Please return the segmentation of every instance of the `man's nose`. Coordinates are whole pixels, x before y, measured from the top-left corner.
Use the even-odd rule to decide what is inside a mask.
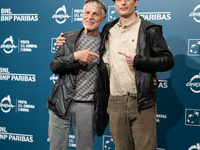
[[[89,14],[88,17],[90,19],[94,18],[93,17],[93,14]]]
[[[126,0],[121,0],[121,4],[124,5]]]

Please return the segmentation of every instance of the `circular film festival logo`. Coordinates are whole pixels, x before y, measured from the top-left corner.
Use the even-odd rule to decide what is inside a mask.
[[[9,94],[8,96],[3,98],[0,104],[1,110],[5,113],[6,113],[10,112],[11,108],[16,107],[11,104],[11,99]]]
[[[191,146],[188,150],[200,150],[200,146],[198,142],[196,145]]]
[[[191,78],[190,82],[189,82],[185,85],[188,87],[190,87],[191,91],[193,91],[195,93],[200,93],[200,72],[199,75],[196,75]]]
[[[50,80],[52,80],[54,84],[55,84],[58,78],[59,77],[54,75],[56,74],[53,74],[50,78]]]
[[[200,23],[200,5],[199,5],[195,7],[193,12],[192,12],[188,15],[191,17],[193,17],[193,18],[196,22]],[[199,12],[196,11],[199,9]]]
[[[10,38],[7,38],[1,46],[2,49],[3,47],[4,52],[8,54],[12,53],[14,49],[18,47],[19,46],[15,46],[14,41],[12,36],[8,37]]]
[[[58,8],[56,12],[52,17],[54,19],[55,19],[58,24],[62,24],[65,23],[66,19],[69,19],[69,17],[72,17],[68,15],[67,12],[65,5],[61,6],[63,7]]]

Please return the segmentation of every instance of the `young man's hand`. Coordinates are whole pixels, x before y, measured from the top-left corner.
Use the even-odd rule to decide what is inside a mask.
[[[123,52],[121,52],[121,51],[117,53],[124,55],[126,58],[127,63],[129,67],[133,67],[134,64],[133,63],[134,58],[136,54],[127,54]]]

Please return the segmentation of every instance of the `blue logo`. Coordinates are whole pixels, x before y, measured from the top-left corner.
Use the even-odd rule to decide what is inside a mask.
[[[108,11],[108,21],[111,21],[117,19],[119,16],[117,12],[117,11],[114,6],[109,6]]]
[[[115,150],[115,146],[113,140],[111,136],[108,136],[104,135],[103,138],[103,150]]]
[[[200,39],[189,39],[188,42],[188,55],[191,56],[200,56]]]
[[[57,38],[52,38],[51,43],[51,53],[56,53],[57,48],[56,39]]]
[[[186,109],[185,114],[185,125],[192,126],[200,126],[200,118],[199,113],[200,115],[200,110],[194,109]]]

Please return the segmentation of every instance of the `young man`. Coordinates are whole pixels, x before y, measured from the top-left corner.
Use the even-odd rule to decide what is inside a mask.
[[[71,123],[72,121],[75,135],[76,145],[76,150],[93,150],[94,138],[96,132],[98,136],[102,135],[108,123],[108,116],[106,111],[109,93],[109,83],[107,75],[107,70],[103,61],[99,56],[100,38],[100,34],[98,29],[101,23],[103,23],[106,16],[107,8],[105,4],[100,0],[86,0],[84,4],[83,18],[82,22],[84,27],[80,30],[73,31],[64,33],[64,36],[67,42],[57,50],[56,54],[50,64],[51,71],[55,74],[59,74],[59,77],[49,97],[46,107],[50,109],[49,130],[50,150],[67,150],[68,139],[71,128]],[[103,76],[106,77],[103,85]]]
[[[103,54],[103,61],[109,65],[110,87],[110,96],[107,110],[110,120],[110,131],[116,147],[116,150],[157,150],[156,127],[157,95],[157,90],[152,81],[153,74],[159,71],[169,71],[174,65],[174,61],[173,56],[169,50],[166,42],[162,34],[162,30],[161,26],[156,25],[141,18],[135,11],[138,4],[138,0],[114,0],[114,5],[120,17],[113,21],[107,23],[102,30],[102,38],[100,50]]]

